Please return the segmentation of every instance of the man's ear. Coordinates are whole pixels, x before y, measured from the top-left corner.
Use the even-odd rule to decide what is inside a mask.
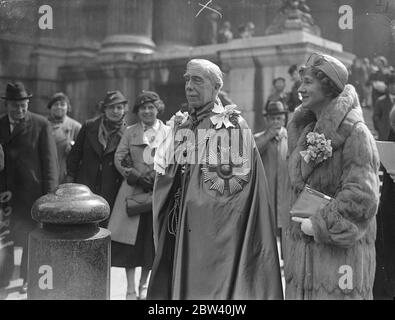
[[[219,84],[215,84],[214,89],[215,94],[218,95],[220,90],[220,85]]]

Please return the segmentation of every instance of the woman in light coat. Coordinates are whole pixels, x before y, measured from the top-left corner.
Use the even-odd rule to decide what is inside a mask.
[[[155,92],[144,91],[137,98],[133,110],[139,118],[139,122],[127,128],[121,140],[114,157],[114,162],[117,169],[122,175],[124,179],[117,196],[108,227],[112,234],[112,266],[125,268],[127,277],[127,299],[144,299],[146,295],[146,283],[152,264],[154,256],[154,249],[152,225],[152,210],[128,217],[126,203],[127,198],[136,194],[152,192],[155,174],[153,168],[153,154],[168,133],[170,128],[162,123],[156,116],[164,110],[164,105],[160,98]],[[135,268],[141,266],[142,269],[138,292],[135,291]]]
[[[286,299],[372,299],[372,290],[375,271],[375,257],[376,213],[378,205],[379,187],[378,171],[379,167],[379,159],[374,139],[364,122],[356,91],[353,86],[347,85],[348,75],[347,69],[339,60],[327,55],[313,54],[301,71],[302,83],[299,89],[302,96],[302,105],[296,109],[294,116],[288,127],[288,145],[289,155],[288,164],[292,205],[306,184],[315,189],[333,198],[329,203],[309,218],[293,218],[286,233],[285,283],[286,282]],[[320,152],[308,158],[304,152],[311,143],[305,138],[309,132],[321,133],[332,148],[328,158],[315,158]]]

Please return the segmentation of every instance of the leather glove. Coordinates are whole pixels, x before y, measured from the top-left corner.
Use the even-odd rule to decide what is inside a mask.
[[[144,192],[149,192],[153,190],[153,180],[146,176],[140,176],[142,177],[138,178],[138,184],[143,188]]]

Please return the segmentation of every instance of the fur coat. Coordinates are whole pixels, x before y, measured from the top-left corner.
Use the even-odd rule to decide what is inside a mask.
[[[301,231],[300,223],[291,221],[286,233],[285,279],[286,280],[286,299],[372,299],[372,291],[375,269],[375,258],[376,214],[379,197],[379,180],[378,176],[379,158],[374,139],[364,122],[356,91],[353,86],[347,85],[343,91],[322,113],[318,121],[313,113],[305,108],[299,107],[288,127],[289,146],[288,170],[289,168],[291,206],[306,183],[315,189],[332,197],[332,201],[311,218],[314,237],[307,236]],[[326,139],[331,139],[333,151],[332,157],[317,165],[306,163],[299,152],[306,149],[306,134],[312,131],[323,133]]]

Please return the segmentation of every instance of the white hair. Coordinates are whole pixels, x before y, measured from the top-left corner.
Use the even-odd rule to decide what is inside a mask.
[[[223,74],[219,66],[208,60],[204,59],[191,59],[187,64],[187,68],[197,66],[201,68],[207,73],[207,77],[211,80],[214,86],[217,87],[218,85],[218,91],[222,88],[223,84]]]

